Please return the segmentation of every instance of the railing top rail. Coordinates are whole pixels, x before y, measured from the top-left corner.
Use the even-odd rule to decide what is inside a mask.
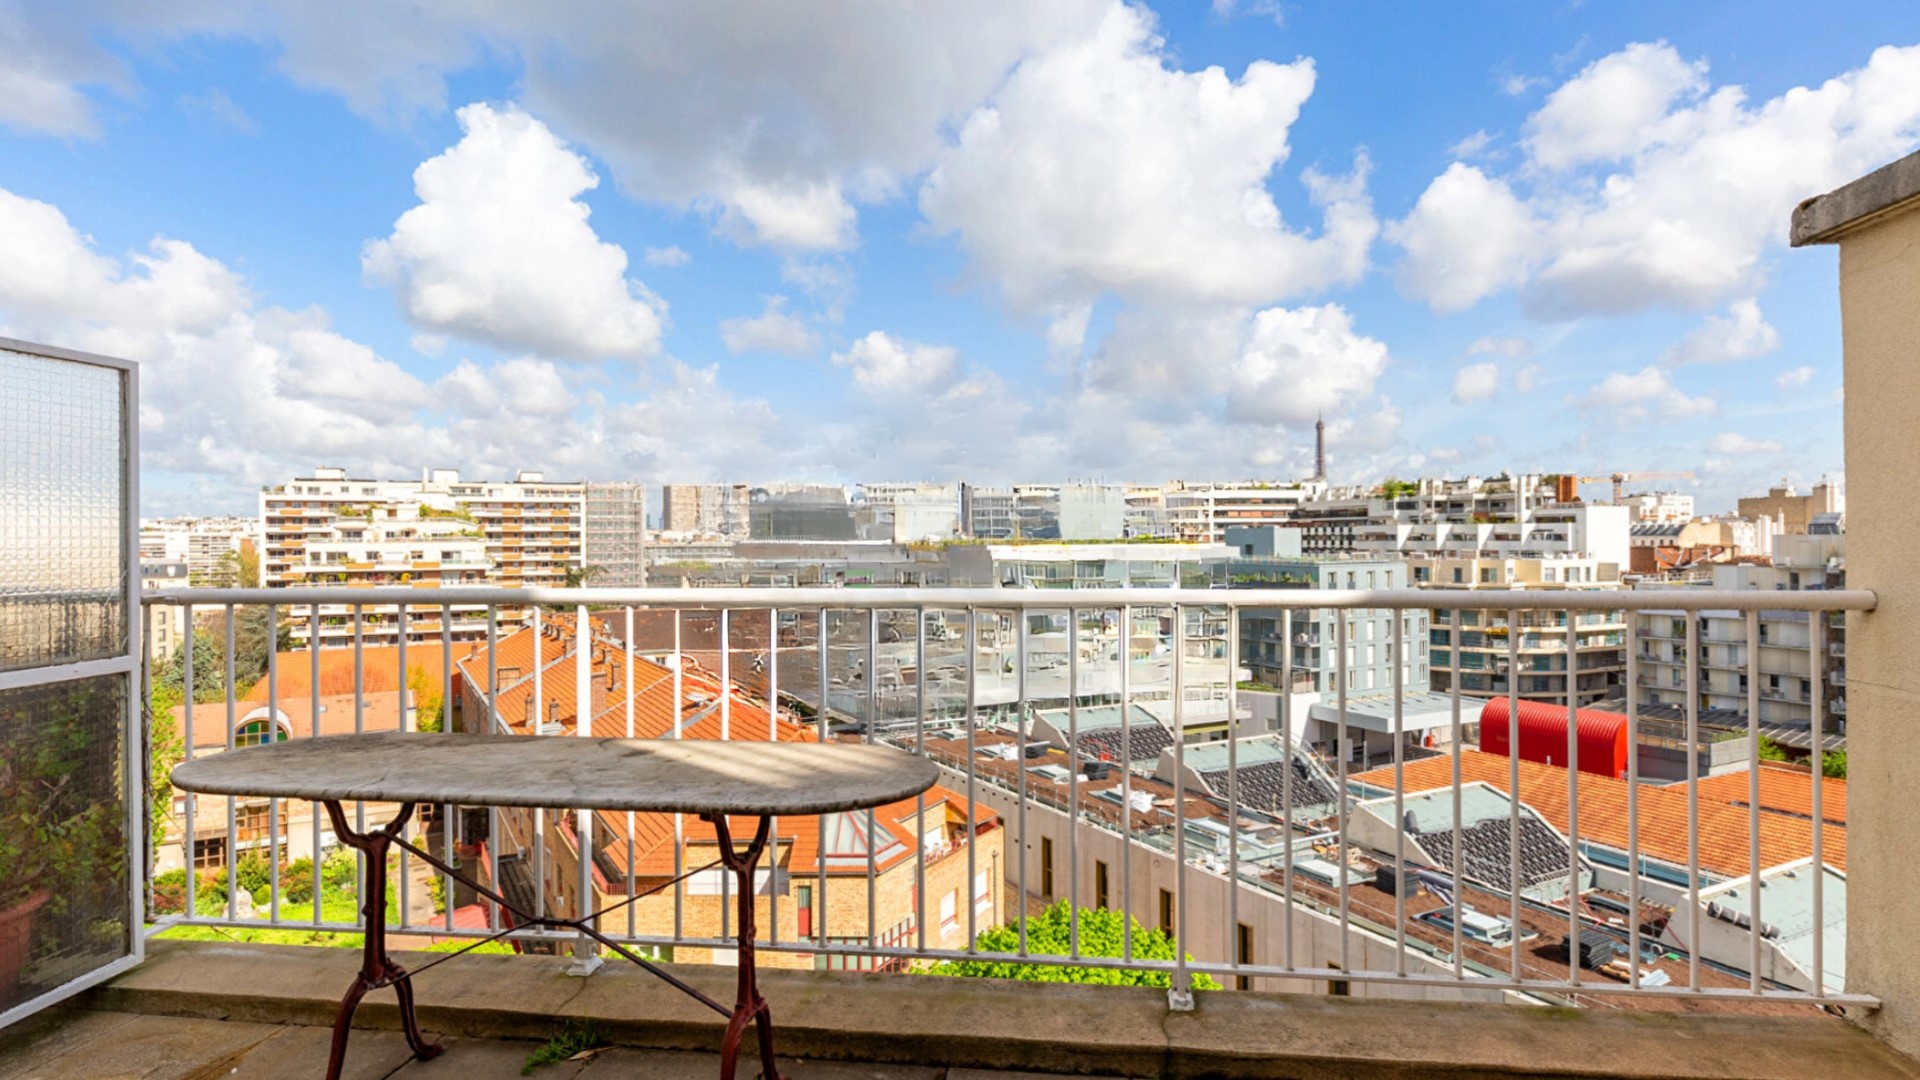
[[[583,588],[421,587],[406,586],[253,588],[161,590],[142,594],[143,604],[212,606],[228,604],[323,605],[613,605],[674,609],[775,608],[893,609],[974,607],[989,610],[1144,607],[1183,605],[1248,608],[1367,608],[1409,610],[1448,608],[1536,610],[1593,610],[1872,611],[1877,597],[1871,590],[1504,590],[1400,589],[1394,590],[1133,588],[1065,589],[857,587],[849,588]]]

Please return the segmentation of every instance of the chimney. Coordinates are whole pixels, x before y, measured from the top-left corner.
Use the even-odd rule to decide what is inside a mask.
[[[548,715],[547,719],[549,724],[559,725],[559,704],[557,699],[550,699],[548,706]]]

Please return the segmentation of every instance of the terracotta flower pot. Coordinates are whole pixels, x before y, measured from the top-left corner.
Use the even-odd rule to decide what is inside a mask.
[[[50,899],[50,890],[39,890],[11,907],[0,911],[0,1002],[9,1001],[17,988],[21,974],[30,957],[32,940],[30,931],[33,913]]]

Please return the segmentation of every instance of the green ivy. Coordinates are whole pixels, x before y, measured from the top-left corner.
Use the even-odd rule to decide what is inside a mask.
[[[1169,988],[1170,976],[1162,971],[1085,967],[988,960],[945,961],[930,968],[935,975],[1115,985],[1134,985]],[[1078,921],[1079,953],[1091,957],[1121,957],[1126,923],[1131,922],[1132,954],[1136,959],[1170,961],[1176,957],[1176,944],[1172,936],[1157,928],[1149,930],[1119,911],[1081,908]],[[1043,956],[1066,956],[1071,954],[1071,907],[1064,898],[1026,922],[1028,953]],[[1019,929],[1013,924],[981,932],[975,943],[979,951],[1012,953],[1019,950]],[[1220,989],[1219,983],[1203,973],[1192,975],[1193,989]]]

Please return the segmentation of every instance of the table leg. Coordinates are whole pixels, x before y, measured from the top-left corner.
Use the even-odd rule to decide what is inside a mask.
[[[362,909],[366,920],[362,968],[342,999],[334,1025],[327,1080],[339,1080],[352,1016],[367,991],[391,985],[396,990],[405,1037],[417,1060],[429,1060],[443,1052],[439,1045],[426,1042],[418,1029],[409,972],[388,955],[385,942],[385,924],[387,889],[387,856],[392,845],[413,813],[414,804],[403,804],[395,818],[384,828],[362,835],[350,829],[339,801],[324,802],[337,840],[366,854],[368,863],[367,895]],[[318,889],[320,867],[316,852],[314,888]]]
[[[736,853],[725,815],[702,815],[715,827],[722,864],[736,875],[738,933],[736,1002],[723,1039],[721,1054],[721,1080],[735,1080],[736,1061],[741,1040],[749,1023],[756,1025],[762,1066],[762,1080],[784,1080],[777,1070],[773,1050],[773,1030],[769,1006],[758,990],[755,951],[754,869],[767,844],[771,818],[762,817],[754,837],[744,851]]]

